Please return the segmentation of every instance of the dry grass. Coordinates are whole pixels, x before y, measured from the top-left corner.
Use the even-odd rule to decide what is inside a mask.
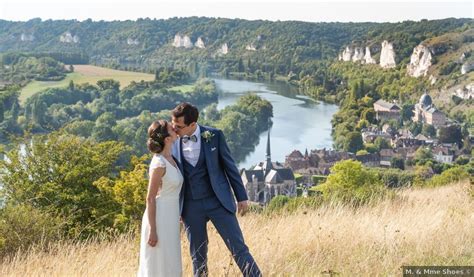
[[[405,265],[474,265],[474,206],[473,199],[468,192],[470,186],[469,181],[459,184],[431,189],[410,189],[399,191],[397,198],[355,210],[351,208],[338,205],[326,206],[310,211],[301,210],[294,214],[280,215],[269,218],[262,215],[248,215],[240,219],[246,240],[265,276],[326,276],[338,273],[343,276],[401,276],[400,266]],[[74,244],[65,242],[59,243],[47,253],[32,250],[27,253],[20,253],[11,260],[0,263],[0,276],[133,276],[137,268],[138,258],[138,239],[130,234],[119,238],[112,242],[93,242]],[[233,263],[222,241],[214,229],[210,228],[210,237],[209,264],[211,276],[239,276],[239,271]],[[187,250],[187,240],[183,237],[184,268],[186,277],[191,275],[190,259]]]

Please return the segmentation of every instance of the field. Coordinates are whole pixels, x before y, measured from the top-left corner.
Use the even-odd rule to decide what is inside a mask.
[[[108,79],[114,79],[120,82],[122,88],[128,86],[133,81],[139,82],[140,80],[150,81],[154,79],[154,75],[150,74],[135,72],[117,70],[89,65],[74,65],[74,72],[67,75],[66,79],[59,81],[33,81],[31,82],[21,90],[20,101],[23,103],[27,98],[44,89],[58,87],[64,87],[68,85],[71,80],[76,84],[85,83],[96,84],[97,80]]]
[[[193,85],[181,85],[179,86],[171,87],[170,90],[184,92],[184,93],[188,92],[192,92],[194,90],[195,86]]]
[[[281,214],[270,217],[257,214],[250,214],[239,218],[248,245],[265,276],[401,276],[401,265],[474,265],[474,203],[468,182],[443,187],[426,189],[407,189],[399,191],[396,198],[358,209],[337,205],[328,205],[315,210],[305,210],[301,208],[294,214]],[[46,252],[30,250],[0,264],[0,276],[134,276],[138,265],[138,237],[130,233],[108,242],[93,241],[79,243],[63,242],[56,244]],[[209,266],[211,276],[239,276],[238,270],[225,248],[224,244],[213,227],[209,227],[210,244],[209,249]],[[182,245],[184,276],[192,276],[186,238],[183,234]]]

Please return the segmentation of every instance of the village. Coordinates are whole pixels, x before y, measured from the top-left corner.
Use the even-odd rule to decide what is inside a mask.
[[[371,153],[365,150],[354,153],[329,149],[305,149],[303,154],[300,150],[294,150],[286,156],[284,163],[271,161],[270,130],[268,134],[266,157],[265,161],[258,164],[250,170],[242,170],[241,176],[251,201],[263,205],[267,204],[275,196],[282,195],[293,197],[298,195],[307,196],[309,188],[316,186],[323,181],[330,172],[331,167],[337,162],[350,159],[359,161],[366,167],[397,168],[401,170],[415,170],[417,155],[427,154],[434,162],[450,165],[456,162],[468,161],[472,158],[470,147],[474,140],[472,132],[462,148],[455,142],[448,142],[440,141],[439,136],[440,127],[449,133],[451,128],[460,129],[457,123],[450,120],[445,114],[435,107],[430,96],[425,92],[420,98],[418,103],[414,105],[412,122],[426,126],[430,135],[419,133],[415,135],[406,128],[395,129],[388,123],[366,127],[361,132],[364,144],[373,144],[378,145],[377,149]],[[388,102],[381,99],[373,104],[377,122],[401,121],[401,109],[397,104]],[[430,174],[435,174],[432,168]],[[297,193],[298,189],[302,193]]]

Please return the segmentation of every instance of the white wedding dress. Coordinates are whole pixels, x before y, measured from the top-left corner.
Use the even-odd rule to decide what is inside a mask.
[[[156,217],[158,244],[152,248],[148,243],[148,238],[150,230],[148,219],[147,210],[146,209],[142,219],[139,267],[137,276],[150,276],[167,277],[182,276],[182,271],[180,233],[179,195],[183,181],[183,178],[179,169],[175,167],[161,155],[155,153],[150,164],[150,174],[153,169],[159,167],[166,168],[166,172],[162,179],[162,187],[158,197],[156,199]]]

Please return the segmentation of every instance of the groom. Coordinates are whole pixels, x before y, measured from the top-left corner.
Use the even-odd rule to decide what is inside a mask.
[[[180,137],[176,142],[173,148],[173,155],[177,161],[184,178],[184,183],[180,195],[180,208],[183,221],[187,231],[193,265],[194,276],[208,276],[207,259],[208,244],[207,221],[211,221],[229,249],[244,276],[261,276],[260,271],[244,241],[243,235],[236,217],[236,207],[234,196],[237,200],[239,213],[244,214],[248,206],[248,198],[239,173],[221,130],[198,125],[199,110],[189,103],[180,103],[172,112],[172,125]]]

